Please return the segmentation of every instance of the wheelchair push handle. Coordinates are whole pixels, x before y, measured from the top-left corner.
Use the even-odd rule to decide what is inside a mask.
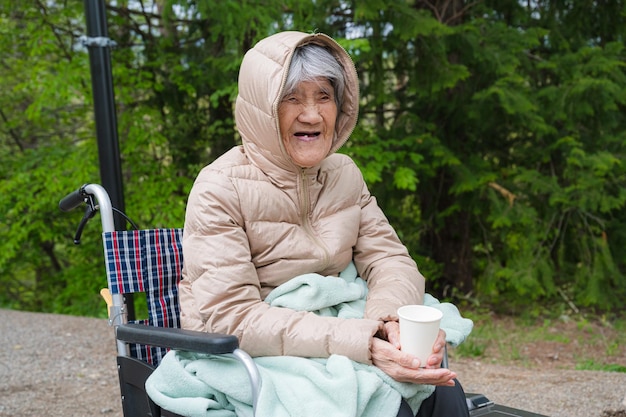
[[[78,226],[74,239],[74,244],[79,244],[83,228],[90,219],[94,217],[97,211],[100,211],[103,232],[110,232],[115,230],[113,215],[113,208],[108,194],[104,188],[97,184],[84,184],[81,187],[62,198],[59,203],[60,211],[69,212],[85,203],[85,212]]]
[[[87,198],[87,194],[85,191],[86,184],[77,189],[64,197],[64,198],[60,200],[59,205],[60,210],[64,212],[68,212],[73,210],[80,206]]]

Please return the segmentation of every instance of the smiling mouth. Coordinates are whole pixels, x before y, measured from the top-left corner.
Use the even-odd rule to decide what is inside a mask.
[[[311,141],[316,139],[320,136],[321,132],[297,132],[293,135],[295,136],[300,140],[307,141]]]

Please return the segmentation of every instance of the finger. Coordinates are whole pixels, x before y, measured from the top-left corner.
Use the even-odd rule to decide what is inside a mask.
[[[400,378],[407,382],[410,382],[420,384],[424,384],[446,386],[453,386],[457,374],[445,368],[429,369],[422,368],[422,369],[410,371],[405,369],[401,374]]]
[[[446,338],[445,340],[446,335],[444,330],[439,330],[438,336],[437,337],[433,346],[433,353],[437,353],[443,350],[445,346],[446,342]]]
[[[429,368],[438,368],[440,367],[442,362],[443,362],[443,353],[439,352],[439,353],[431,355],[427,360],[426,367]]]
[[[455,386],[455,380],[453,379],[447,379],[449,380],[445,380],[437,382],[432,382],[428,383],[429,385],[442,386],[452,387]]]
[[[400,344],[400,333],[399,326],[398,322],[391,321],[385,323],[385,330],[387,335],[387,339],[396,349],[400,349],[401,345]]]
[[[457,376],[454,372],[450,372],[442,375],[430,384],[433,384],[431,385],[448,386],[454,386],[455,384],[454,380],[455,380]]]
[[[375,365],[380,367],[383,366],[396,366],[401,367],[400,362],[409,363],[412,356],[402,352],[396,348],[389,342],[378,338],[373,338],[371,349],[372,360]],[[407,362],[407,356],[409,357]]]

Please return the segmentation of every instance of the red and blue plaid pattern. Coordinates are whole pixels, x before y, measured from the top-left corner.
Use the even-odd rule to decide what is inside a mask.
[[[182,239],[183,229],[151,229],[149,230],[117,231],[103,233],[106,269],[109,287],[112,294],[145,293],[148,306],[148,320],[139,321],[157,327],[180,327],[179,318],[178,285],[181,275],[183,258],[182,253]],[[131,355],[156,366],[166,352],[165,348],[137,345],[131,345]]]

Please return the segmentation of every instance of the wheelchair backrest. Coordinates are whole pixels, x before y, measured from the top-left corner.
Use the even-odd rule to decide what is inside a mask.
[[[103,236],[106,270],[110,294],[145,293],[148,310],[148,319],[135,321],[158,327],[180,327],[179,315],[178,286],[181,276],[183,260],[182,251],[182,239],[183,229],[157,229],[105,232]],[[165,348],[139,345],[130,345],[131,356],[156,366],[167,351]]]

